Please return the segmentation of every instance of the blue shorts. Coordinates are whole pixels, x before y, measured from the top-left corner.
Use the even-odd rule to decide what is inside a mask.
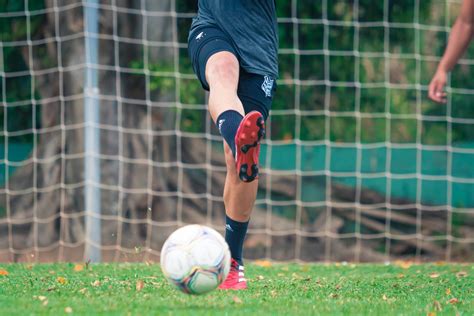
[[[240,58],[230,38],[221,30],[216,26],[205,27],[194,30],[189,37],[188,50],[194,71],[205,90],[209,91],[210,88],[205,75],[207,61],[213,55],[219,52],[225,51],[234,54],[240,64]],[[246,72],[241,66],[240,70],[237,94],[243,105],[246,114],[252,111],[257,111],[261,113],[266,120],[268,117],[275,91],[276,91],[276,80],[270,76]]]

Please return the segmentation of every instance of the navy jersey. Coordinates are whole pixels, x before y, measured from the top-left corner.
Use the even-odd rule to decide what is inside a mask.
[[[197,30],[202,27],[211,26],[217,26],[231,38],[237,52],[241,67],[250,73],[265,75],[269,75],[275,78],[278,78],[278,45],[277,24],[275,0],[199,0],[199,7],[197,16],[194,19],[191,28],[190,36],[195,36]]]

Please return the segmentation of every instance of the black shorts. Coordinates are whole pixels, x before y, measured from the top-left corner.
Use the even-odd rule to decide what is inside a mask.
[[[199,80],[203,88],[208,91],[210,89],[205,76],[206,65],[209,58],[216,53],[224,51],[234,54],[240,63],[240,58],[232,42],[226,34],[216,26],[205,27],[194,30],[189,37],[188,48],[189,55],[193,65],[193,69]],[[245,113],[253,111],[259,111],[267,120],[271,106],[274,94],[276,90],[276,80],[270,76],[246,72],[241,66],[237,94],[243,105]]]

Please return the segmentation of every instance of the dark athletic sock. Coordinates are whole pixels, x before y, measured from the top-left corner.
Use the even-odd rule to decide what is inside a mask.
[[[243,117],[241,114],[234,110],[227,110],[219,115],[216,126],[217,125],[220,133],[227,143],[231,149],[234,157],[235,157],[235,136],[241,121],[242,121]]]
[[[229,246],[232,258],[236,260],[240,264],[238,265],[243,265],[242,252],[243,245],[247,230],[249,222],[241,222],[235,221],[226,215],[226,224],[225,239]]]

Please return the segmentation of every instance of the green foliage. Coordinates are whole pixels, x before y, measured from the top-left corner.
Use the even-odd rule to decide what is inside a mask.
[[[443,25],[448,11],[430,0],[424,1],[405,0],[384,2],[380,1],[360,0],[356,9],[353,1],[326,1],[298,0],[295,7],[288,1],[277,1],[277,15],[281,18],[298,17],[298,24],[283,22],[279,24],[280,55],[279,60],[281,82],[273,106],[273,110],[329,110],[332,115],[327,129],[324,123],[327,114],[304,117],[298,120],[283,113],[273,115],[271,137],[275,140],[285,140],[297,137],[303,140],[329,139],[338,142],[354,142],[359,134],[362,142],[390,141],[403,143],[413,141],[421,137],[425,144],[445,144],[447,129],[446,124],[434,124],[403,119],[396,116],[420,114],[441,119],[447,114],[446,107],[429,101],[424,90],[407,89],[404,85],[428,84],[437,63],[414,58],[416,53],[426,56],[442,56],[447,38],[446,32],[416,28],[414,22],[437,25]],[[182,112],[182,130],[189,132],[200,132],[204,130],[205,115],[202,110],[205,102],[205,95],[197,81],[175,77],[176,73],[193,74],[186,48],[180,48],[178,70],[173,61],[154,61],[149,66],[149,85],[152,101],[180,102],[185,105],[200,105],[195,108],[185,107]],[[463,92],[461,88],[470,87],[474,84],[472,65],[458,65],[451,74],[451,116],[462,118],[474,118],[473,96]],[[6,95],[2,97],[8,102],[26,101],[41,97],[36,94],[30,75],[6,78]],[[27,20],[23,14],[17,16],[0,18],[0,38],[5,42],[27,40]],[[8,131],[27,130],[33,126],[32,105],[26,104],[8,110]],[[21,46],[3,46],[4,71],[8,73],[29,70],[21,54]],[[451,124],[452,141],[456,143],[474,141],[472,126],[465,124]],[[44,15],[35,13],[44,6],[44,0],[32,0],[27,2],[31,15],[32,38],[43,21]],[[3,12],[21,12],[25,10],[25,1],[0,0],[0,7]],[[177,18],[179,43],[186,42],[191,18]],[[197,10],[197,1],[178,0],[175,7],[179,13],[191,13]],[[354,112],[358,110],[364,113],[391,113],[394,117],[383,120],[378,118],[356,120]],[[143,60],[129,61],[130,67],[138,71],[136,76],[144,76]],[[398,23],[390,28],[362,24],[366,22],[384,22]],[[292,79],[302,80],[304,84],[296,87]],[[343,117],[333,117],[333,112],[345,112]],[[0,113],[0,124],[3,124],[4,108]],[[354,20],[362,23],[358,28],[353,25]],[[31,137],[27,135],[21,141],[31,141]],[[468,56],[474,56],[474,49],[470,49]],[[354,83],[360,83],[361,87],[354,87]],[[332,82],[328,88],[326,82]],[[298,49],[300,53],[291,50]]]
[[[154,315],[280,315],[453,315],[471,315],[473,311],[474,265],[411,265],[404,262],[398,265],[360,265],[346,264],[318,265],[274,264],[267,268],[251,264],[246,265],[246,277],[249,283],[249,289],[245,291],[214,291],[204,296],[191,296],[180,293],[169,285],[156,264],[92,264],[80,271],[75,271],[75,265],[70,263],[38,265],[14,264],[0,266],[9,275],[0,275],[0,314],[5,315],[17,315],[21,306],[21,314],[48,315],[63,315],[67,311],[81,315],[111,314]]]
[[[40,118],[39,114],[33,117],[33,106],[30,102],[34,99],[39,99],[40,97],[32,86],[32,77],[28,74],[12,75],[12,73],[24,72],[29,70],[28,66],[25,61],[22,54],[23,50],[27,49],[27,45],[1,45],[2,52],[0,54],[3,58],[0,62],[3,67],[3,71],[10,75],[0,79],[5,81],[5,89],[0,88],[0,99],[10,103],[17,102],[18,105],[0,108],[0,129],[5,129],[9,132],[28,130],[34,127],[39,127]],[[0,41],[5,43],[14,42],[25,42],[28,38],[28,25],[27,18],[23,15],[18,16],[14,15],[11,17],[4,17],[0,18]],[[21,13],[26,10],[35,11],[44,8],[44,0],[34,0],[28,1],[28,8],[25,8],[25,1],[5,0],[0,0],[0,12],[5,13]],[[43,15],[32,15],[29,22],[30,38],[33,38],[43,21]],[[11,141],[23,143],[31,143],[33,140],[33,134],[24,134],[24,135],[16,137]],[[7,115],[7,126],[4,126],[5,114]],[[3,141],[3,135],[0,140]]]

